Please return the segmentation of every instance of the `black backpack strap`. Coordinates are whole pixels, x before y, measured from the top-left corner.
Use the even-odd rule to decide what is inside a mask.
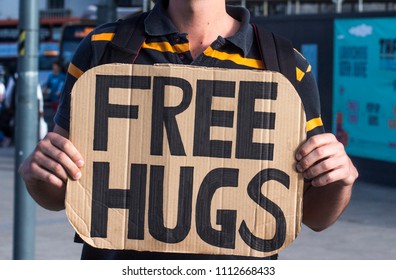
[[[103,53],[100,57],[98,65],[108,63],[134,63],[135,60],[145,39],[145,34],[144,21],[148,13],[142,13],[142,14],[135,16],[130,17],[124,20],[121,20],[115,32],[113,39],[109,42],[105,48]]]
[[[255,31],[255,34],[258,41],[261,54],[266,69],[279,72],[283,74],[290,81],[295,88],[297,84],[296,73],[296,66],[295,55],[294,50],[292,44],[289,40],[285,38],[268,31],[260,24],[252,24]]]

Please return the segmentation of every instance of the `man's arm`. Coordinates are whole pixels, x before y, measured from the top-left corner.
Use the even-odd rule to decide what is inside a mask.
[[[348,205],[352,192],[353,185],[358,176],[358,172],[349,158],[346,153],[343,145],[337,140],[333,134],[326,133],[313,136],[306,141],[299,149],[296,154],[297,164],[297,170],[303,173],[305,179],[311,180],[306,185],[304,190],[303,207],[303,221],[307,226],[316,231],[324,230],[336,221]]]
[[[29,157],[23,162],[19,168],[19,172],[26,184],[30,194],[37,203],[43,207],[50,210],[61,210],[65,208],[64,202],[65,198],[66,183],[69,178],[76,180],[81,177],[80,169],[84,163],[82,157],[75,147],[68,139],[68,132],[60,127],[56,125],[53,132],[48,133],[46,137],[38,143],[35,149]]]

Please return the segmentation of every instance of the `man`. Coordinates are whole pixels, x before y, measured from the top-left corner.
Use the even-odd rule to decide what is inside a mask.
[[[170,0],[168,1],[159,1],[145,20],[145,28],[146,38],[134,63],[139,64],[168,63],[243,69],[264,68],[260,59],[258,46],[249,19],[248,11],[240,7],[226,7],[225,0]],[[307,71],[297,87],[306,109],[307,120],[313,120],[313,125],[308,133],[309,138],[296,152],[297,170],[303,173],[307,181],[304,194],[303,222],[315,231],[321,231],[335,222],[346,207],[351,197],[352,186],[358,175],[357,171],[346,153],[342,144],[337,141],[334,135],[325,133],[320,118],[319,98],[315,81],[311,73]],[[61,99],[61,104],[55,119],[56,125],[53,133],[49,133],[46,138],[39,143],[34,151],[21,166],[19,171],[26,183],[30,194],[39,204],[48,209],[55,210],[64,209],[65,189],[67,179],[77,180],[81,177],[80,169],[84,164],[84,159],[68,139],[70,94],[71,88],[80,75],[90,68],[92,59],[91,46],[95,44],[103,44],[113,37],[116,24],[108,24],[99,28],[94,35],[89,36],[84,40],[71,63],[65,87]],[[168,254],[127,251],[99,250],[84,244],[82,259],[92,258],[119,259],[125,258],[148,259],[227,258],[233,258],[230,256],[189,255],[185,254]],[[296,52],[297,66],[301,69],[309,69],[309,64]]]

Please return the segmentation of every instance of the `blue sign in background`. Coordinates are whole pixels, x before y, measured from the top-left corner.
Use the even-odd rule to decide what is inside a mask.
[[[361,18],[357,19],[335,19],[334,46],[334,71],[333,104],[333,131],[339,140],[344,143],[348,154],[361,157],[386,161],[396,162],[396,18]]]

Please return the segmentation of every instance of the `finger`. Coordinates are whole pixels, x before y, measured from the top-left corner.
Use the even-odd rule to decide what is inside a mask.
[[[55,133],[55,137],[52,137],[49,139],[53,145],[65,153],[78,167],[82,167],[84,162],[83,163],[83,158],[79,152],[71,142],[70,140]]]
[[[30,167],[32,179],[38,180],[39,181],[48,182],[55,186],[56,187],[60,188],[65,187],[65,182],[61,179],[45,169],[44,169],[35,162],[32,162]]]
[[[342,161],[337,157],[332,157],[325,160],[318,162],[309,168],[304,172],[304,178],[308,179],[312,179],[328,172],[336,169],[342,167]]]
[[[331,171],[330,171],[319,176],[315,178],[311,181],[312,185],[313,186],[317,187],[321,187],[337,181],[342,180],[345,176],[345,170],[343,169],[335,169]]]
[[[65,183],[67,182],[68,176],[67,172],[61,164],[55,161],[51,158],[41,153],[38,153],[34,155],[34,162],[43,169],[51,173]]]
[[[61,150],[57,147],[52,144],[52,141],[41,141],[38,145],[38,149],[47,157],[48,157],[53,161],[54,161],[58,164],[60,164],[69,176],[76,180],[80,178],[81,177],[81,173],[79,168],[76,164],[65,152]],[[47,166],[45,167],[49,169],[46,164],[47,163],[43,162],[42,165]]]
[[[309,154],[314,150],[320,147],[328,144],[333,142],[337,142],[337,141],[334,135],[330,133],[327,133],[323,134],[315,135],[311,137],[303,144],[301,146],[296,153],[296,158],[298,161]]]
[[[338,142],[334,142],[317,148],[313,150],[308,154],[301,159],[297,164],[296,167],[299,172],[304,172],[316,164],[327,159],[328,158],[333,157],[337,157],[339,156],[341,151],[343,151],[343,145]]]

